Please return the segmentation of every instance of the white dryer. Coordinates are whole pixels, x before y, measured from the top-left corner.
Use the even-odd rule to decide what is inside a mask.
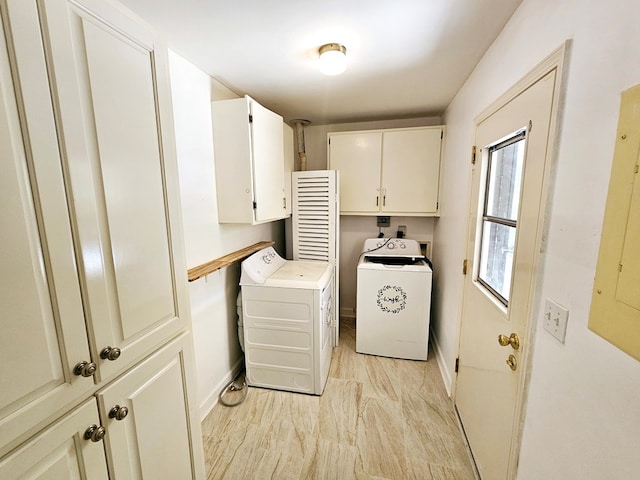
[[[271,246],[252,255],[242,262],[240,283],[241,287],[246,378],[248,385],[298,392],[321,395],[327,380],[331,360],[332,348],[331,338],[333,323],[332,300],[333,268],[329,263],[312,261],[288,261],[280,257]]]
[[[404,359],[427,360],[428,351],[432,277],[432,269],[422,253],[418,242],[410,239],[382,238],[373,238],[365,241],[357,269],[356,342],[356,352]]]

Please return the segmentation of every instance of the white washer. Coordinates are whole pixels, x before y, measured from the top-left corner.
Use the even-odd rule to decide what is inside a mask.
[[[432,270],[421,252],[419,242],[409,239],[397,239],[373,238],[365,241],[357,269],[356,344],[356,352],[397,358],[423,360],[427,360],[431,300]]]
[[[322,394],[328,376],[332,351],[331,336],[333,324],[332,300],[333,268],[329,263],[310,261],[288,261],[280,257],[271,246],[252,255],[242,262],[240,283],[241,287],[246,378],[249,385],[318,395]]]

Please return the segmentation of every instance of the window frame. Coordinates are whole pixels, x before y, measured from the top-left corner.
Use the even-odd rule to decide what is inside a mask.
[[[478,223],[479,227],[478,240],[476,281],[483,287],[505,307],[508,308],[510,299],[506,298],[486,281],[480,275],[483,248],[485,237],[485,224],[496,224],[514,228],[517,243],[517,237],[518,231],[517,227],[522,193],[522,187],[524,176],[524,163],[526,160],[526,143],[528,130],[524,128],[514,132],[503,139],[486,147],[487,151],[487,166],[484,181],[484,197],[482,210],[480,214]],[[491,184],[491,176],[493,164],[492,160],[492,156],[495,152],[517,143],[524,140],[523,148],[524,152],[518,202],[518,214],[515,219],[506,218],[487,214],[489,205],[489,195]],[[512,272],[511,281],[513,281],[513,274],[514,264],[512,263],[511,268]],[[508,292],[511,293],[511,287]]]

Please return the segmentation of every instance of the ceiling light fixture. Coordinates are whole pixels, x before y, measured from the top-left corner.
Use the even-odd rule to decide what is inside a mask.
[[[337,75],[342,73],[345,71],[347,62],[346,57],[346,47],[337,43],[331,43],[320,46],[319,50],[319,65],[320,71],[326,75]]]

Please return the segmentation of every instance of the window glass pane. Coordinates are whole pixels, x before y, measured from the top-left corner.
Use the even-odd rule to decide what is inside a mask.
[[[516,232],[516,228],[511,226],[501,224],[486,220],[484,220],[482,230],[482,239],[479,268],[479,280],[497,293],[505,304],[508,304],[510,291],[513,261]]]
[[[490,150],[489,167],[489,172],[486,207],[485,215],[513,220],[517,220],[523,165],[525,141],[523,137],[520,141]]]

